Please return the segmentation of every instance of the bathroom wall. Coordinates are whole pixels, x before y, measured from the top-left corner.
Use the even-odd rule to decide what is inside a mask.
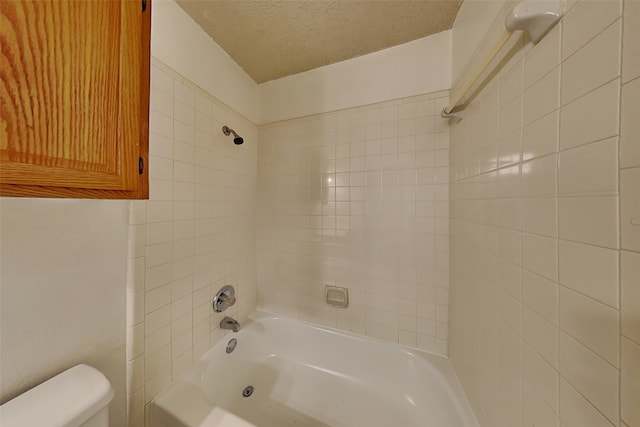
[[[444,31],[433,35],[365,55],[258,85],[260,124],[268,123],[393,100],[410,96],[434,92],[449,88],[451,84],[451,31]]]
[[[633,1],[579,1],[568,2],[565,18],[537,45],[520,41],[520,48],[466,109],[464,120],[451,126],[450,171],[451,223],[451,263],[450,358],[482,426],[640,426],[640,297],[640,230],[637,225],[640,214],[640,153],[638,144],[640,108],[639,2]],[[488,31],[502,31],[498,25]]]
[[[213,94],[222,102],[234,110],[240,112],[255,124],[259,121],[259,106],[257,102],[258,86],[234,60],[197,25],[189,15],[173,0],[154,0],[152,8],[152,27],[151,46],[152,56],[158,59],[209,93]]]
[[[452,59],[451,72],[452,83],[458,81],[462,74],[466,71],[473,61],[475,55],[482,54],[479,51],[484,42],[483,37],[504,5],[509,0],[464,0],[464,7],[460,7],[454,23],[454,30],[452,30]]]
[[[443,354],[447,353],[448,321],[448,126],[437,114],[447,102],[447,91],[411,97],[260,126],[260,150],[258,164],[259,223],[258,228],[258,304],[266,309],[312,322]],[[332,308],[325,303],[325,284],[349,289],[350,304],[347,309]]]
[[[258,141],[257,126],[158,60],[153,57],[151,75],[150,155],[150,199],[132,203],[129,229],[130,243],[129,253],[127,347],[130,427],[144,425],[145,405],[221,338],[225,335],[219,328],[219,322],[226,314],[243,322],[256,305],[255,208]],[[213,296],[225,284],[236,288],[238,303],[222,314],[213,313],[211,303]],[[226,124],[244,137],[244,145],[234,145],[232,137],[225,136],[220,129]]]
[[[110,413],[112,427],[126,425],[125,352],[125,291],[128,201],[116,201],[0,198],[0,403],[8,400],[51,377],[79,363],[87,363],[97,368],[107,376],[115,390]]]
[[[224,335],[218,323],[227,314],[243,322],[256,305],[255,213],[257,161],[257,128],[253,123],[257,108],[257,84],[172,0],[153,2],[152,27],[152,54],[150,116],[150,200],[132,202],[130,213],[127,291],[127,378],[129,426],[143,426],[148,403]],[[238,302],[222,315],[213,314],[211,300],[220,287],[228,284],[236,287]],[[231,136],[225,136],[221,129],[226,124],[244,137],[244,145],[235,146]]]

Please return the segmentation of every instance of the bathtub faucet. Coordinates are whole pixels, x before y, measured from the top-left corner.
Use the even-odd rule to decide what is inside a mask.
[[[222,329],[226,329],[234,331],[232,332],[237,332],[239,331],[241,327],[238,321],[230,317],[227,316],[222,319],[220,323],[220,328]]]

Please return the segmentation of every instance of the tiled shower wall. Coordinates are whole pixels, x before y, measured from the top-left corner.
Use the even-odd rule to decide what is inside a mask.
[[[467,107],[465,119],[451,128],[451,359],[482,426],[630,426],[640,426],[640,176],[640,1],[586,1],[568,2],[565,18],[537,45],[525,44]]]
[[[148,201],[135,201],[131,203],[128,291],[127,345],[129,406],[129,426],[144,426],[145,405],[224,335],[218,325],[223,315],[213,313],[211,306],[212,296],[224,285],[233,285],[237,292],[237,304],[223,313],[243,321],[256,305],[255,217],[257,155],[257,127],[154,58],[151,73],[150,162],[150,197]],[[234,128],[246,141],[238,147],[220,130],[224,124]]]
[[[258,305],[266,309],[305,320],[443,354],[447,353],[448,325],[448,125],[437,115],[447,101],[447,91],[281,122],[260,127],[259,183],[258,252],[258,271],[260,278]],[[334,308],[325,303],[325,284],[348,288],[350,301],[348,309]]]

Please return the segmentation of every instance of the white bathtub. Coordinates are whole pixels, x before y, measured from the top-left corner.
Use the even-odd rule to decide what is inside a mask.
[[[228,424],[214,421],[220,408],[260,427],[478,427],[477,423],[447,359],[433,354],[405,348],[360,336],[317,326],[256,310],[241,332],[227,335],[185,374],[152,402],[150,413],[152,427],[214,427]],[[231,354],[226,353],[227,342],[233,338],[237,338],[237,347]],[[255,388],[250,398],[243,397],[243,391],[248,385]]]

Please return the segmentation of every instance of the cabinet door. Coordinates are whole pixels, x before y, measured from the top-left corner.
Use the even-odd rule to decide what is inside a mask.
[[[146,0],[146,11],[141,0],[102,1],[38,0],[0,0],[0,41],[2,49],[0,98],[1,106],[0,131],[0,195],[25,196],[106,198],[145,198],[148,193],[148,178],[139,174],[139,158],[146,160],[148,145],[148,113],[150,0]]]

